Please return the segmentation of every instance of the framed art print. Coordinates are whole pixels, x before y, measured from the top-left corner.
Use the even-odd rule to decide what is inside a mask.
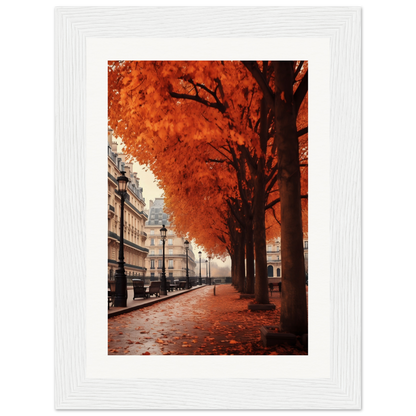
[[[353,7],[260,7],[153,7],[60,7],[55,12],[55,407],[62,409],[361,409],[361,9]],[[176,400],[186,390],[186,400]]]

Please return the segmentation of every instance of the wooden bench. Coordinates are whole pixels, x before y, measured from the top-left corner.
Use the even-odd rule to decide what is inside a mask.
[[[160,296],[160,288],[161,282],[159,281],[152,281],[148,289],[147,293],[149,297],[154,294],[156,297]]]
[[[278,283],[271,282],[270,284],[269,282],[269,286],[271,297],[272,295],[272,294],[276,287],[277,287],[279,292],[281,292],[281,282],[276,282]]]
[[[137,298],[147,298],[148,296],[148,292],[147,294],[146,289],[144,286],[144,281],[143,281],[139,279],[132,279],[134,292],[133,296],[133,300],[135,300]]]

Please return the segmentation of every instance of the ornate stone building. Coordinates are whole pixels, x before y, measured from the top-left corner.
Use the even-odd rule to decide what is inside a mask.
[[[184,279],[186,276],[186,251],[184,245],[185,239],[175,235],[173,231],[169,228],[170,224],[167,214],[163,213],[164,203],[164,198],[156,198],[155,201],[149,201],[149,211],[145,229],[147,234],[146,247],[149,251],[149,253],[145,263],[147,271],[147,276],[151,280],[160,280],[162,271],[163,253],[163,244],[160,235],[160,230],[164,224],[167,229],[167,237],[165,243],[165,271],[167,280],[171,281],[179,279]],[[190,243],[188,253],[188,270],[191,281],[195,279],[196,267],[195,257]]]
[[[146,236],[144,229],[147,218],[147,214],[144,212],[145,202],[143,195],[143,189],[139,185],[139,180],[136,172],[133,172],[132,164],[125,163],[125,155],[117,153],[117,143],[113,142],[112,131],[110,128],[108,134],[108,278],[112,278],[118,266],[120,225],[121,200],[117,191],[118,187],[117,178],[124,169],[129,180],[124,206],[124,259],[127,278],[144,277],[146,272],[145,265],[145,260],[149,249],[145,248]]]
[[[281,251],[281,242],[280,237],[273,242],[269,242],[267,245],[267,258],[268,276],[269,278],[273,277],[282,278]],[[306,275],[308,272],[308,241],[306,238],[303,243],[304,245],[305,270]]]

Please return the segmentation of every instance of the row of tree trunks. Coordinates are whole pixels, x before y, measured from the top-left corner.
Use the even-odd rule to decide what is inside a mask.
[[[304,257],[300,189],[299,150],[296,123],[296,114],[293,102],[293,63],[288,61],[274,62],[275,80],[276,87],[275,102],[276,135],[275,140],[277,147],[279,166],[278,182],[280,191],[281,219],[281,237],[282,277],[281,330],[298,334],[308,333]]]
[[[273,62],[275,75],[275,91],[274,108],[276,124],[275,143],[279,162],[278,179],[280,194],[281,221],[282,285],[281,330],[287,332],[302,334],[308,332],[308,327],[303,244],[303,234],[301,204],[299,155],[298,135],[296,125],[296,110],[293,97],[293,85],[294,81],[293,62]],[[246,242],[247,270],[253,265],[250,257],[249,236],[253,236],[254,249],[256,261],[255,298],[257,303],[269,304],[266,247],[265,218],[266,192],[265,159],[261,154],[256,161],[256,165],[250,167],[254,178],[253,201],[253,221],[252,228],[255,232],[246,234]],[[268,108],[264,97],[262,101],[260,130],[262,154],[266,154],[267,138],[267,116]],[[249,279],[247,279],[245,291],[249,291]]]

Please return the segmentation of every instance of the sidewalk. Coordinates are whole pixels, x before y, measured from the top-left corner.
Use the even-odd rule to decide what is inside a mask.
[[[126,313],[149,306],[161,301],[198,289],[203,287],[207,285],[203,285],[201,286],[196,286],[189,289],[180,290],[176,290],[168,292],[167,297],[162,295],[159,297],[152,296],[152,297],[146,299],[140,298],[133,300],[133,287],[128,287],[128,292],[127,307],[111,307],[108,311],[108,318]]]
[[[215,296],[211,285],[185,291],[183,296],[170,296],[163,298],[167,302],[162,302],[128,313],[108,319],[108,355],[277,355],[307,355],[300,342],[295,346],[281,345],[270,347],[264,347],[261,340],[260,331],[261,326],[278,325],[280,321],[281,294],[274,292],[269,301],[277,306],[275,310],[261,311],[248,311],[248,305],[253,299],[240,299],[240,294],[229,284],[217,285]]]

